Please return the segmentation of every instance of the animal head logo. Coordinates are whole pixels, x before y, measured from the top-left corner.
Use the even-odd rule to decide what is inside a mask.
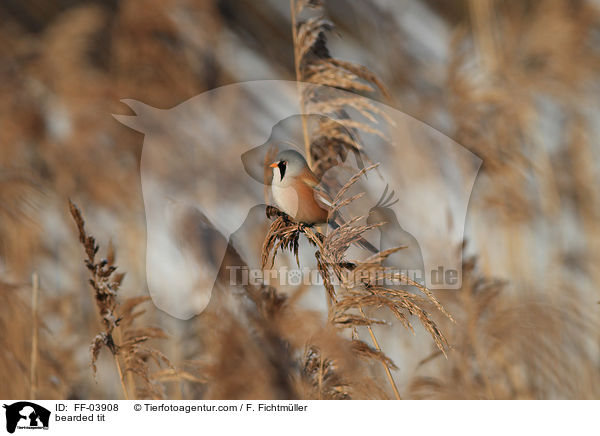
[[[141,160],[141,182],[147,225],[146,271],[148,288],[157,307],[178,318],[187,319],[203,311],[223,275],[229,275],[222,266],[233,259],[241,259],[250,268],[259,269],[260,249],[269,224],[264,212],[265,204],[274,204],[271,189],[274,168],[269,168],[280,150],[295,149],[306,157],[304,142],[305,131],[325,126],[336,131],[334,144],[318,135],[312,138],[312,150],[329,150],[329,155],[312,168],[319,183],[339,187],[368,163],[379,163],[377,169],[366,173],[352,189],[364,192],[356,215],[368,216],[369,222],[380,221],[382,226],[365,234],[368,243],[382,250],[393,244],[407,246],[395,261],[416,272],[422,282],[431,289],[457,289],[461,286],[462,245],[468,203],[481,160],[456,142],[414,118],[378,102],[333,88],[326,88],[329,98],[354,98],[380,116],[361,120],[364,129],[358,134],[348,113],[334,114],[315,109],[303,115],[298,109],[299,97],[308,85],[285,81],[257,81],[234,84],[209,91],[168,110],[160,110],[133,100],[123,100],[136,115],[113,115],[118,121],[145,134]],[[350,147],[345,144],[355,140],[360,146]]]
[[[6,418],[6,428],[9,433],[14,433],[17,428],[32,429],[48,429],[50,416],[51,412],[43,407],[31,402],[22,401],[8,405],[4,405]]]

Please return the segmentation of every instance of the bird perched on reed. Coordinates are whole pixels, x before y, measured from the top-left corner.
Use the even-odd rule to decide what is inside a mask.
[[[274,169],[271,186],[273,198],[278,207],[291,218],[297,222],[310,225],[327,223],[335,228],[341,226],[345,221],[338,210],[329,217],[332,206],[332,200],[328,193],[319,186],[319,180],[311,170],[302,154],[294,150],[284,150],[278,153],[275,161],[268,166]],[[374,253],[378,251],[375,247],[362,237],[356,243]]]

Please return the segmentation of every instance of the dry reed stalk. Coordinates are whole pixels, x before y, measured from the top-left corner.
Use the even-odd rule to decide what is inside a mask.
[[[302,126],[305,154],[307,163],[310,169],[312,166],[312,156],[310,148],[311,147],[309,139],[306,118],[306,110],[304,102],[304,98],[301,86],[302,77],[300,67],[301,58],[300,47],[298,43],[298,31],[296,25],[296,5],[294,0],[290,0],[290,7],[292,32],[294,51],[294,67],[297,85],[298,95],[299,93]]]
[[[401,400],[402,398],[400,394],[394,379],[391,372],[389,363],[382,361],[388,380],[393,390],[395,396],[397,400]],[[372,328],[370,324],[366,326],[368,330],[374,345],[377,352],[382,353],[381,347],[380,347]],[[368,319],[362,307],[363,306],[359,306],[359,310],[364,320],[368,320]]]
[[[0,280],[0,305],[2,312],[0,319],[0,330],[11,333],[0,336],[0,371],[0,397],[6,399],[14,398],[33,399],[47,398],[52,399],[66,398],[70,395],[72,379],[68,376],[74,372],[73,363],[75,359],[71,347],[65,343],[63,332],[59,335],[52,334],[46,325],[44,318],[52,308],[51,300],[40,298],[39,283],[38,285],[37,322],[32,318],[33,310],[33,289],[35,282],[32,276],[31,285],[23,286],[11,284]],[[36,327],[38,337],[32,329],[33,323]],[[42,302],[45,310],[40,309]],[[17,331],[24,334],[12,334]]]
[[[32,275],[32,342],[31,347],[30,370],[30,388],[29,397],[32,401],[36,399],[37,385],[37,373],[38,351],[38,304],[39,282],[39,277],[36,271]]]
[[[478,53],[481,57],[486,68],[489,73],[495,73],[497,60],[495,39],[493,34],[494,30],[493,26],[495,22],[493,14],[494,5],[493,0],[469,0],[469,10],[471,15],[471,19],[475,27],[474,35],[478,48]]]

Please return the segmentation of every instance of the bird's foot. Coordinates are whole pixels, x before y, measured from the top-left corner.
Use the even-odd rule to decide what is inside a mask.
[[[286,214],[277,208],[273,206],[267,205],[266,208],[265,213],[266,211],[266,218],[271,219],[275,216],[281,217],[285,220],[290,222],[292,221],[290,217]]]

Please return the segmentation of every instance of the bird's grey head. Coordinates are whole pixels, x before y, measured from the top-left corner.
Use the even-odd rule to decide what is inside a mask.
[[[278,153],[274,163],[270,165],[274,168],[274,179],[278,179],[277,182],[282,182],[287,178],[292,178],[301,174],[303,170],[307,167],[306,159],[300,153],[294,150],[285,150]]]

